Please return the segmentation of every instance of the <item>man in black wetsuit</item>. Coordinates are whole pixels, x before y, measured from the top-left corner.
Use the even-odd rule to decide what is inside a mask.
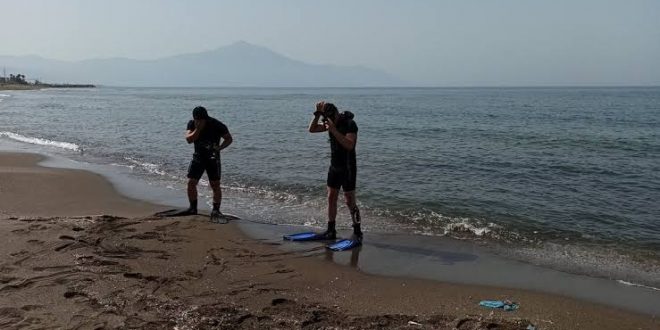
[[[197,185],[205,170],[206,171],[213,194],[213,208],[211,214],[211,220],[215,221],[219,221],[221,215],[220,210],[222,195],[220,184],[221,174],[221,166],[220,151],[224,149],[232,143],[233,139],[226,125],[216,119],[209,116],[206,109],[202,106],[198,106],[192,110],[193,119],[188,122],[185,138],[188,143],[194,143],[194,154],[189,166],[187,177],[188,177],[187,193],[189,198],[190,206],[188,210],[189,214],[197,214]]]
[[[344,192],[345,201],[351,214],[354,233],[352,239],[362,240],[361,222],[359,210],[356,204],[356,195],[355,197],[357,167],[355,145],[356,147],[358,126],[353,120],[353,114],[347,111],[340,113],[333,103],[318,102],[313,118],[309,126],[309,132],[315,133],[328,131],[331,149],[331,163],[328,173],[327,180],[328,202],[328,228],[322,235],[328,239],[336,238],[335,222],[337,213],[337,201],[340,187]],[[322,123],[318,122],[322,116]]]

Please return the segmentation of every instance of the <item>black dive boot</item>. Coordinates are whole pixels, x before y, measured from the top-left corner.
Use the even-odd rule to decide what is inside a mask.
[[[326,231],[320,234],[319,233],[319,238],[325,240],[331,240],[336,239],[337,234],[335,228],[335,222],[329,222],[328,225],[328,227]]]

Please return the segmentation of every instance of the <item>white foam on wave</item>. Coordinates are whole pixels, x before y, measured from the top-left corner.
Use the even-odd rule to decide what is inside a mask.
[[[130,157],[125,157],[124,159],[146,170],[150,173],[159,175],[163,176],[167,176],[168,175],[165,171],[161,169],[159,165],[151,163],[140,161]]]
[[[461,232],[466,233],[470,233],[476,236],[480,237],[488,235],[492,233],[493,231],[489,226],[483,227],[476,226],[468,221],[458,222],[450,223],[444,226],[444,234],[447,235],[451,233]]]
[[[31,137],[11,132],[4,131],[0,133],[0,137],[4,137],[21,142],[32,144],[39,145],[54,147],[70,150],[78,152],[81,151],[81,147],[73,143],[66,142],[56,141],[35,137]]]
[[[660,288],[658,288],[641,284],[634,283],[622,280],[617,280],[618,283],[629,286],[641,287],[642,288],[649,289],[657,291],[660,291]]]
[[[135,165],[129,165],[114,163],[109,164],[112,166],[115,166],[129,168],[131,170],[133,170],[135,167]]]
[[[11,95],[5,94],[0,94],[0,98],[6,98],[11,97]]]
[[[422,230],[414,230],[414,234],[419,234],[427,236],[449,236],[460,239],[489,237],[490,238],[498,238],[498,231],[501,227],[493,223],[489,223],[485,224],[481,221],[465,217],[453,217],[444,215],[434,211],[424,210],[413,212],[404,212],[400,213],[394,212],[394,215],[409,219],[418,226],[422,226]],[[392,212],[378,212],[384,216],[392,216]]]
[[[238,192],[258,195],[259,197],[263,197],[268,198],[287,203],[291,203],[299,201],[299,197],[292,193],[280,191],[278,191],[260,186],[244,185],[235,183],[223,188]]]

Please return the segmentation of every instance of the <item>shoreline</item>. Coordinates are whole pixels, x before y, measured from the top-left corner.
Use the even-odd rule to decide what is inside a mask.
[[[31,90],[38,90],[42,88],[31,85],[11,84],[0,84],[0,91],[4,91]]]
[[[0,91],[5,91],[28,90],[37,90],[53,88],[96,88],[96,85],[86,84],[41,84],[37,85],[29,84],[0,84]]]
[[[82,171],[38,167],[39,156],[0,152],[0,174],[13,180],[2,180],[1,194],[12,197],[11,210],[0,206],[4,239],[10,241],[0,289],[0,307],[20,295],[28,307],[38,299],[29,294],[42,285],[52,286],[57,293],[47,299],[57,307],[50,321],[69,327],[81,310],[97,313],[114,308],[114,315],[97,314],[97,321],[107,324],[127,324],[132,308],[121,310],[120,303],[129,306],[138,298],[152,300],[156,306],[169,306],[172,310],[162,315],[154,309],[145,312],[154,318],[140,322],[167,322],[160,325],[192,324],[201,320],[176,320],[182,306],[198,306],[196,310],[187,311],[211,322],[225,322],[217,314],[227,315],[228,322],[256,327],[279,326],[272,320],[283,317],[289,326],[300,327],[304,323],[322,326],[394,327],[405,326],[411,321],[436,327],[465,329],[483,326],[489,322],[500,325],[504,329],[525,329],[527,320],[539,329],[597,329],[650,328],[658,326],[658,320],[654,317],[545,293],[476,285],[451,284],[437,281],[372,275],[330,262],[324,249],[311,248],[306,251],[287,251],[280,248],[281,241],[252,239],[246,236],[236,224],[214,225],[201,216],[172,219],[159,219],[149,216],[158,206],[121,197],[106,180],[90,179],[97,175]],[[18,189],[20,184],[32,187],[39,181],[53,190],[41,192],[58,204],[64,197],[59,190],[70,180],[76,182],[83,200],[62,209],[44,204],[34,213],[34,189]],[[514,299],[522,305],[517,312],[505,312],[478,307],[479,299]],[[117,284],[126,288],[149,287],[154,291],[114,298],[106,290]],[[29,307],[11,311],[17,315],[44,318],[43,309]],[[94,284],[78,280],[86,272],[94,273]],[[95,195],[81,189],[86,184],[103,194]],[[66,269],[66,275],[42,274],[56,269]],[[310,315],[320,315],[320,320],[304,319]],[[88,216],[97,211],[111,216]],[[32,283],[23,288],[19,283]],[[350,253],[336,256],[347,258]]]
[[[429,236],[442,241],[445,236],[456,242],[466,240],[501,258],[538,266],[541,269],[548,269],[598,280],[603,279],[616,282],[620,286],[644,288],[658,292],[660,287],[659,277],[655,276],[660,265],[651,254],[648,259],[637,259],[632,250],[619,250],[615,252],[594,246],[584,246],[574,240],[558,243],[547,242],[542,245],[508,242],[499,238],[491,240],[490,238],[481,239],[472,235],[473,231],[469,228],[465,237],[460,226],[458,231],[453,231],[445,235],[435,235],[419,234],[413,231],[406,231],[412,240],[424,239]],[[28,152],[38,151],[51,156],[43,165],[49,167],[82,169],[102,175],[109,180],[124,194],[133,198],[178,207],[187,207],[187,202],[178,187],[183,187],[174,174],[180,173],[162,170],[159,165],[131,160],[114,159],[110,160],[89,155],[83,156],[82,147],[68,142],[53,141],[7,132],[0,132],[0,136],[8,137],[0,141],[0,149]],[[245,218],[269,216],[269,213],[261,214],[250,211],[253,205],[258,209],[265,206],[255,193],[242,193],[242,187],[229,188],[225,204]],[[294,218],[287,218],[285,214],[271,213],[277,220],[265,220],[279,224],[303,224],[300,220],[310,216],[319,220],[319,214],[294,214]],[[546,286],[529,287],[525,288],[547,292],[564,294],[576,298],[585,298],[584,294],[564,293],[553,280],[549,290]],[[389,232],[383,230],[381,219],[369,218],[371,234],[381,234]],[[495,285],[502,285],[501,280],[484,277],[480,284]],[[637,302],[632,310],[645,311],[650,309]],[[410,276],[425,278],[429,277],[428,270]],[[622,306],[631,305],[617,300],[608,304]],[[587,299],[591,301],[609,301],[601,295],[598,299]],[[308,212],[319,210],[318,203],[314,209],[308,207]],[[465,278],[460,278],[452,281],[463,283]],[[317,229],[321,229],[325,225],[316,223]],[[68,154],[69,149],[81,154]],[[209,195],[205,206],[210,208]],[[150,189],[144,189],[147,182],[149,180]],[[156,173],[159,177],[144,177]],[[64,154],[53,150],[67,150]],[[417,260],[424,255],[414,255]],[[271,211],[279,212],[276,207]],[[606,290],[612,292],[618,290]],[[53,149],[50,144],[57,148]]]

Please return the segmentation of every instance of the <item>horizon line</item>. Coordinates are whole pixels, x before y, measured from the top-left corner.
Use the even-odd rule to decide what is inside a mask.
[[[293,88],[300,89],[343,89],[347,88],[364,89],[434,89],[443,88],[452,89],[450,88],[458,89],[462,88],[466,89],[473,88],[659,88],[660,84],[654,85],[631,85],[565,85],[477,85],[443,85],[439,86],[429,85],[390,86],[335,86],[260,86],[256,85],[236,86],[151,86],[109,85],[97,84],[97,88],[160,88],[164,89],[177,88],[193,89],[198,88],[219,88],[236,89],[241,88],[264,89],[289,89]]]

